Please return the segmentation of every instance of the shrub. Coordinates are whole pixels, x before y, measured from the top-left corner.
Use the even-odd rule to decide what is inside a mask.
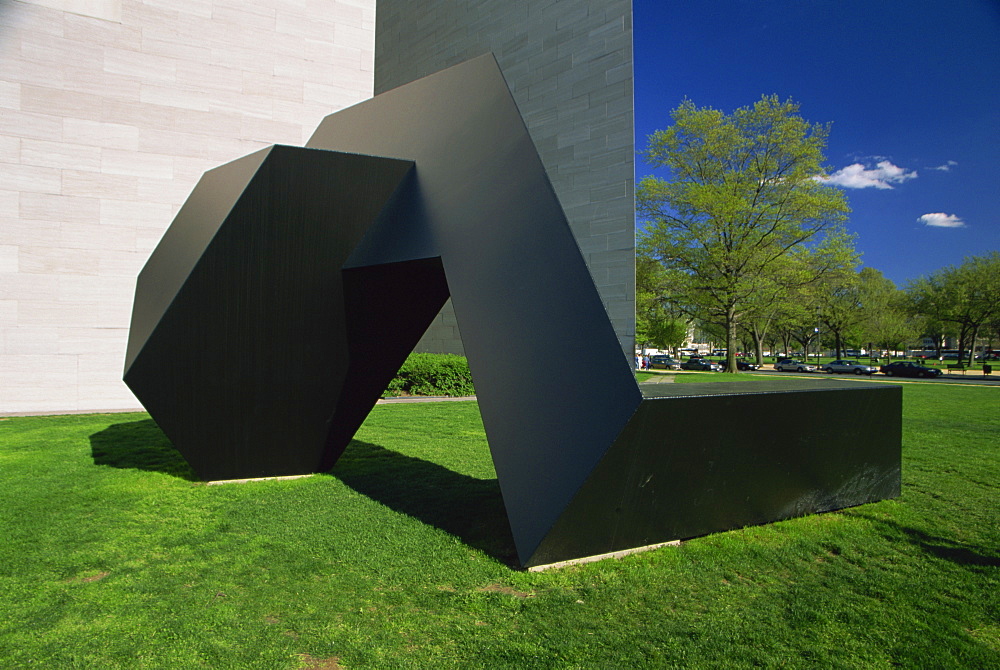
[[[475,394],[467,359],[462,356],[447,354],[414,353],[409,356],[395,377],[389,384],[382,396],[415,395],[438,396],[470,396]]]

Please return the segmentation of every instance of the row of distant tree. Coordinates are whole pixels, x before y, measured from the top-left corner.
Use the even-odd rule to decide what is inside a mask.
[[[754,352],[759,361],[764,351],[814,351],[821,348],[835,351],[838,358],[847,350],[869,348],[891,351],[923,348],[928,339],[938,354],[948,341],[957,344],[959,357],[971,363],[977,341],[980,348],[1000,350],[1000,253],[993,252],[969,258],[958,267],[946,267],[899,288],[874,268],[836,271],[817,282],[791,288],[759,309],[746,311],[736,331],[737,351]],[[669,349],[683,346],[693,323],[714,341],[725,341],[724,323],[698,314],[698,306],[683,302],[676,286],[663,286],[667,280],[654,261],[640,252],[637,267],[637,344],[653,348]]]
[[[960,266],[944,268],[899,288],[874,268],[861,267],[853,237],[843,228],[850,210],[841,190],[824,184],[822,163],[829,126],[811,124],[800,117],[796,103],[765,96],[754,105],[728,114],[685,101],[671,113],[674,125],[650,136],[645,156],[649,164],[670,168],[670,180],[652,176],[642,179],[636,191],[641,226],[637,248],[637,344],[666,349],[682,345],[691,323],[720,336],[728,352],[728,370],[735,371],[735,352],[752,349],[760,361],[766,343],[773,350],[812,349],[822,344],[838,351],[869,345],[888,350],[906,349],[926,336],[941,344],[947,338],[957,338],[961,356],[971,358],[977,339],[1000,343],[1000,255],[995,251],[966,259]]]

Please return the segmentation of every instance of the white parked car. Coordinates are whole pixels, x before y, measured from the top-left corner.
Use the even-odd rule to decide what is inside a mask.
[[[836,360],[822,366],[820,370],[831,374],[836,373],[851,373],[859,375],[864,374],[871,375],[879,370],[878,368],[855,361],[849,360]]]
[[[815,372],[817,366],[791,359],[784,359],[774,364],[775,370],[782,371],[809,372]]]

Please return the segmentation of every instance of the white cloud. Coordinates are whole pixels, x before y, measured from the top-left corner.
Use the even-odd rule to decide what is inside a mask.
[[[935,227],[958,228],[966,226],[965,222],[959,217],[939,212],[940,213],[928,213],[919,217],[917,221],[927,226]]]
[[[867,168],[861,163],[855,163],[839,170],[827,177],[816,177],[820,182],[845,188],[859,189],[871,187],[879,189],[892,189],[894,184],[901,184],[918,176],[917,171],[909,171],[893,164],[887,160],[882,160],[873,168]]]
[[[950,171],[951,168],[958,165],[957,161],[949,160],[944,164],[937,166],[927,168],[927,169],[939,171]]]

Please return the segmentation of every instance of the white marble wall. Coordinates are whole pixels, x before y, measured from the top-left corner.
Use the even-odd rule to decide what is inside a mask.
[[[203,171],[273,143],[301,145],[326,114],[372,96],[375,0],[4,0],[0,2],[0,413],[125,409],[140,406],[121,379],[135,276]]]

